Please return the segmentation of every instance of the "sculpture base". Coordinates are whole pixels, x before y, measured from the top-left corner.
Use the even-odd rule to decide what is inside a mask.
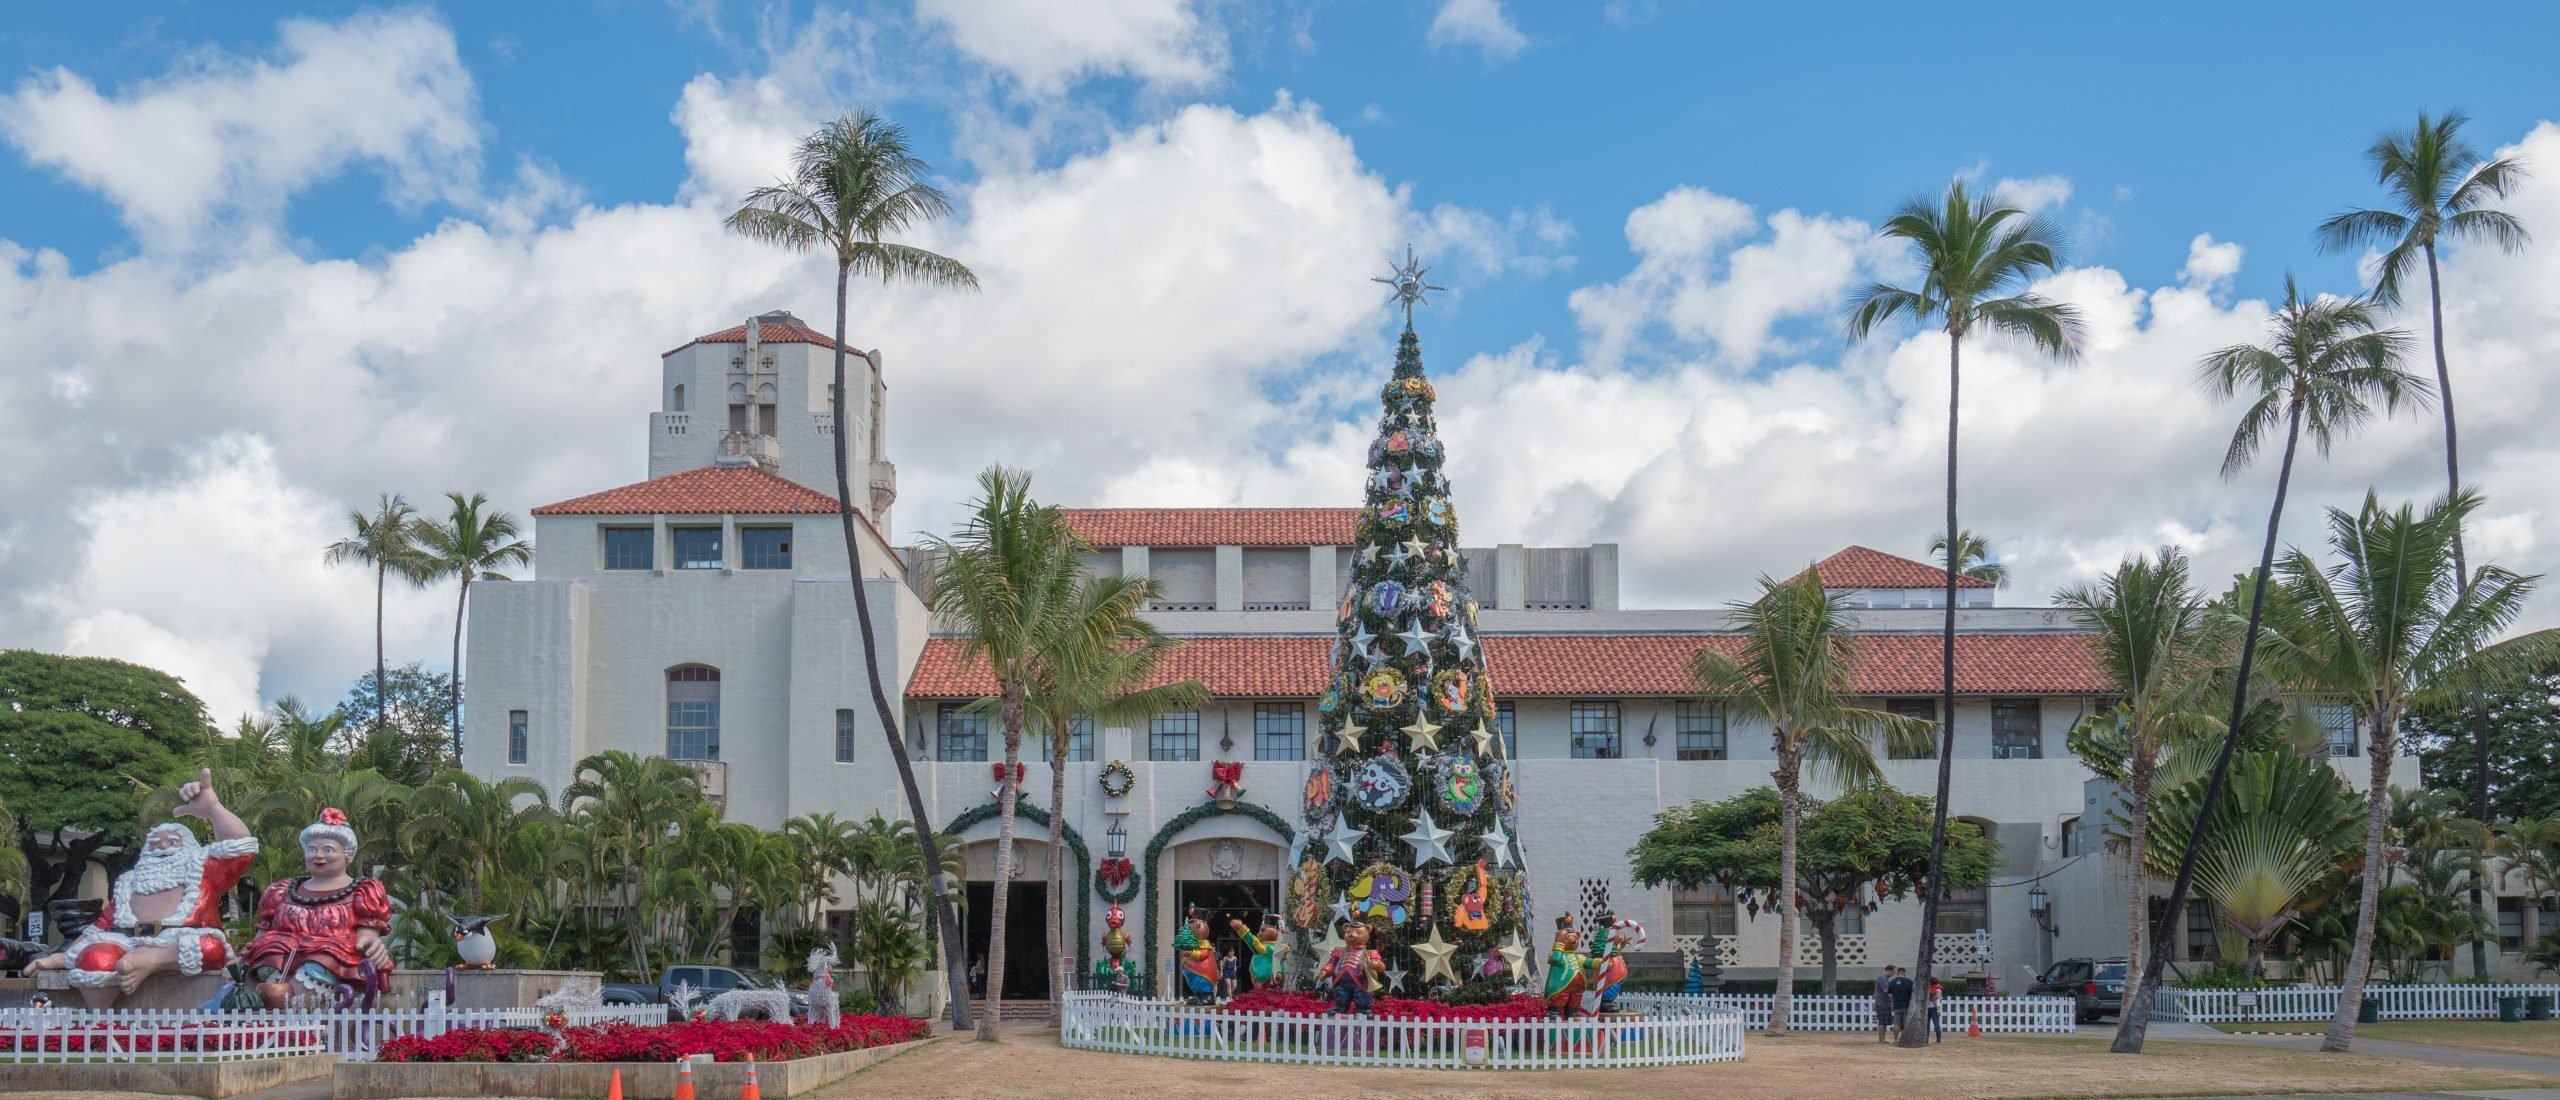
[[[135,993],[120,996],[112,1006],[120,1009],[187,1010],[197,1009],[218,996],[227,978],[221,972],[209,972],[191,976],[169,971],[151,975]],[[81,991],[70,986],[68,971],[60,970],[36,971],[33,988],[43,991],[58,1008],[85,1008],[86,1004]],[[26,1001],[21,997],[13,1003],[23,1005]]]
[[[537,1000],[577,980],[594,986],[602,979],[599,972],[539,970],[455,970],[453,996],[448,1006],[455,1009],[532,1008]],[[394,1004],[413,1004],[426,992],[444,990],[445,970],[396,970],[391,977],[389,996]]]

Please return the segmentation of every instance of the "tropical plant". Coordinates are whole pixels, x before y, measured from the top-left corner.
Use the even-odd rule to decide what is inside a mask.
[[[2475,817],[2516,820],[2560,817],[2560,771],[2543,765],[2560,757],[2560,666],[2554,666],[2513,685],[2485,689],[2451,705],[2414,709],[2405,724],[2406,736],[2417,752],[2426,784],[2432,789],[2458,791],[2475,798],[2484,773],[2490,798],[2488,815],[2481,817],[2475,800],[2472,810]],[[2490,754],[2485,770],[2479,766],[2472,734],[2484,726],[2489,735]]]
[[[522,533],[514,517],[504,511],[485,513],[486,494],[447,492],[450,510],[444,521],[420,520],[414,534],[429,579],[454,578],[458,580],[457,605],[452,648],[450,721],[452,759],[459,762],[462,752],[462,641],[470,587],[475,580],[508,580],[503,569],[531,564],[533,545],[520,537]]]
[[[2217,916],[2246,942],[2245,973],[2252,978],[2263,977],[2265,951],[2296,918],[2303,902],[2314,899],[2317,887],[2354,863],[2360,851],[2360,822],[2353,794],[2324,758],[2311,758],[2285,748],[2239,754],[2229,775],[2219,814],[2234,823],[2206,834],[2197,863],[2196,888],[2214,903]],[[2156,843],[2143,853],[2149,873],[2166,877],[2183,861],[2205,784],[2200,778],[2160,792],[2161,829]]]
[[[1741,644],[1737,655],[1709,645],[1693,653],[1687,670],[1700,693],[1734,713],[1768,721],[1777,764],[1773,773],[1779,800],[1778,885],[1771,896],[1780,924],[1779,974],[1767,1030],[1784,1035],[1789,1024],[1795,956],[1798,855],[1803,769],[1808,762],[1840,785],[1855,787],[1880,781],[1872,744],[1879,739],[1910,756],[1930,743],[1928,723],[1850,704],[1859,650],[1843,594],[1826,592],[1816,569],[1810,568],[1784,583],[1761,576],[1759,598],[1727,605]]]
[[[830,811],[801,815],[785,820],[782,832],[792,847],[794,862],[807,871],[796,899],[796,920],[803,925],[815,923],[827,903],[837,900],[834,879],[852,874],[855,842],[859,827]]]
[[[1940,325],[1950,344],[1945,532],[1962,532],[1957,506],[1961,350],[1965,337],[1979,330],[2022,338],[2049,356],[2068,361],[2081,353],[2081,325],[2076,309],[2026,289],[2036,275],[2060,270],[2064,235],[2049,221],[1989,197],[1973,197],[1962,179],[1952,182],[1938,202],[1919,196],[1905,202],[1881,225],[1881,236],[1909,241],[1921,264],[1922,280],[1916,289],[1873,283],[1853,295],[1846,323],[1850,337],[1863,339],[1899,315]],[[1933,864],[1943,859],[1943,836],[1952,780],[1955,642],[1959,554],[1947,554],[1939,713],[1944,744],[1939,752]],[[1942,887],[1924,890],[1922,927],[1934,927]],[[1904,1046],[1921,1046],[1928,1038],[1925,1022],[1915,1016],[1900,1038]],[[1917,985],[1928,986],[1933,953],[1924,938],[1915,968]]]
[[[376,572],[376,721],[388,710],[383,694],[387,671],[384,635],[384,614],[388,580],[396,577],[416,588],[428,582],[428,561],[417,545],[420,517],[400,494],[382,494],[372,515],[352,509],[347,514],[349,534],[324,548],[323,561],[331,566],[352,563],[370,567]]]
[[[1962,575],[1978,580],[1990,582],[2001,588],[2007,588],[2012,578],[2006,565],[1992,558],[1987,540],[1970,531],[1963,531],[1957,538],[1957,569]],[[1943,532],[1932,538],[1929,551],[1943,563],[1948,549],[1948,540]]]
[[[2277,569],[2299,622],[2263,638],[2273,668],[2289,683],[2351,701],[2366,726],[2365,750],[2369,762],[2368,827],[2358,925],[2338,1012],[2322,1044],[2324,1050],[2348,1050],[2372,952],[2378,897],[2383,884],[2392,765],[2399,752],[2398,722],[2413,704],[2451,697],[2474,682],[2497,682],[2523,676],[2560,650],[2560,630],[2535,631],[2492,643],[2518,616],[2537,579],[2494,566],[2478,566],[2458,592],[2451,555],[2453,536],[2480,502],[2467,491],[2432,503],[2422,514],[2410,505],[2388,510],[2370,492],[2359,511],[2329,510],[2330,549],[2339,561],[2327,568],[2299,549],[2286,556]]]
[[[528,776],[509,776],[492,782],[457,767],[439,773],[434,782],[417,788],[409,797],[409,837],[417,866],[430,882],[450,885],[441,891],[468,913],[521,912],[531,909],[547,884],[549,831],[536,827],[558,820],[543,786]]]
[[[852,274],[952,288],[975,288],[976,276],[959,260],[885,239],[950,213],[948,197],[925,181],[931,167],[911,149],[904,129],[866,111],[835,119],[804,139],[795,153],[791,178],[750,192],[724,223],[732,233],[799,252],[822,248],[833,252],[837,269],[831,398],[833,422],[845,424],[847,290]],[[930,889],[945,944],[963,943],[956,904],[939,873],[938,845],[894,707],[879,672],[878,648],[863,575],[863,554],[848,473],[847,431],[832,432],[839,518],[847,551],[864,670],[879,720],[930,866],[937,868]],[[956,946],[944,963],[956,1023],[968,1020],[965,965]]]
[[[2243,472],[2281,423],[2284,443],[2258,568],[2243,579],[2248,609],[2241,633],[2225,735],[2197,809],[2194,836],[2208,833],[2251,694],[2250,685],[2267,609],[2281,519],[2300,440],[2306,431],[2324,458],[2334,441],[2369,419],[2377,402],[2388,412],[2404,400],[2423,401],[2427,385],[2399,367],[2409,339],[2401,330],[2380,330],[2371,301],[2323,296],[2306,300],[2289,277],[2284,299],[2270,320],[2271,346],[2237,344],[2206,355],[2197,367],[2203,383],[2219,398],[2246,393],[2251,399],[2226,450],[2220,473],[2228,480]],[[2137,989],[2127,999],[2112,1050],[2138,1054],[2143,1044],[2161,976],[2170,959],[2170,937],[2155,934]],[[2193,879],[2195,860],[2181,859],[2166,902],[2161,928],[2178,928]]]
[[[2091,719],[2113,724],[2124,766],[2129,917],[2127,958],[2135,969],[2126,982],[2138,986],[2148,912],[2147,851],[2154,783],[2161,758],[2179,743],[2221,730],[2210,701],[2217,671],[2235,632],[2195,589],[2187,556],[2175,547],[2162,547],[2154,558],[2128,557],[2098,582],[2064,588],[2054,601],[2089,632],[2097,662],[2121,702],[2114,710]]]

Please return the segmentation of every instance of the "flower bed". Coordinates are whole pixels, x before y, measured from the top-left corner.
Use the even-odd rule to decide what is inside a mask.
[[[669,1062],[693,1054],[708,1054],[720,1062],[742,1061],[751,1055],[761,1061],[781,1061],[864,1049],[920,1039],[931,1034],[928,1021],[903,1016],[849,1015],[833,1028],[768,1021],[695,1021],[647,1026],[616,1023],[563,1029],[558,1032],[512,1029],[457,1029],[433,1038],[409,1036],[388,1040],[377,1052],[377,1061],[420,1063],[498,1062]]]
[[[1465,1005],[1449,1005],[1426,1000],[1389,997],[1374,997],[1371,1018],[1383,1020],[1456,1021],[1486,1022],[1541,1019],[1545,1015],[1542,1002],[1534,996],[1519,994],[1500,1002]],[[1308,994],[1258,989],[1243,994],[1226,1003],[1227,1012],[1268,1012],[1296,1016],[1320,1016],[1332,1007],[1328,1000]]]

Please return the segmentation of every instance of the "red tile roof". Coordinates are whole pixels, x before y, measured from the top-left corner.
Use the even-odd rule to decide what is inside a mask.
[[[1070,527],[1095,546],[1351,546],[1360,509],[1348,507],[1309,507],[1299,508],[1062,508]]]
[[[759,318],[759,340],[765,343],[807,343],[831,350],[837,346],[829,336],[794,318],[788,321]],[[671,355],[695,344],[718,343],[744,343],[747,327],[743,324],[701,336],[661,355]]]
[[[1693,692],[1685,670],[1690,655],[1704,645],[1736,650],[1742,643],[1737,635],[1685,634],[1495,634],[1483,638],[1487,664],[1497,696],[1677,696]],[[1166,658],[1157,682],[1197,679],[1216,697],[1313,697],[1322,691],[1329,673],[1330,636],[1204,636],[1187,638]],[[2085,635],[2073,633],[1959,634],[1957,691],[1970,695],[2084,695],[2108,691]],[[1863,637],[1856,691],[1865,694],[1924,694],[1938,690],[1940,639],[1928,634],[1873,634]],[[911,699],[976,698],[993,692],[993,680],[975,663],[963,667],[957,639],[931,638],[906,693]]]
[[[836,499],[756,467],[711,466],[693,469],[532,509],[534,515],[611,515],[704,514],[778,515],[832,513],[838,509]]]
[[[1892,589],[1942,589],[1946,583],[1943,565],[1933,565],[1860,546],[1852,545],[1816,563],[1815,568],[1827,589],[1852,588]],[[1994,582],[1959,574],[1956,580],[1958,588],[1995,588]]]

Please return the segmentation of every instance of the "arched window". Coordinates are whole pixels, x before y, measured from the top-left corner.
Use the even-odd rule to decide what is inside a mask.
[[[669,669],[667,673],[667,758],[682,760],[719,760],[720,695],[720,671],[707,666],[686,665]]]
[[[684,384],[678,384],[673,387],[670,411],[675,412],[685,412],[685,398],[686,390]]]

